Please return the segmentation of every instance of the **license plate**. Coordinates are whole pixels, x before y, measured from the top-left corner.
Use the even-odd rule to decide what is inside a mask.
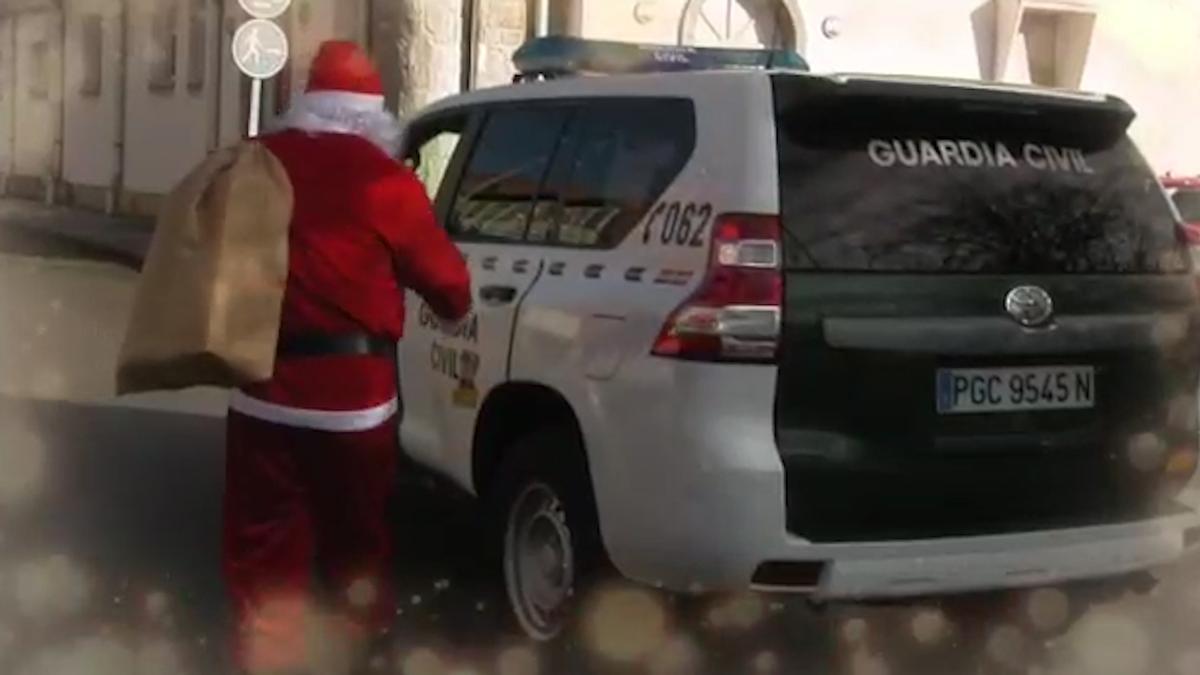
[[[993,413],[1020,411],[1088,409],[1095,406],[1095,369],[1089,366],[1050,366],[1045,367],[978,369],[942,369],[937,372],[936,393],[937,410],[941,414]]]

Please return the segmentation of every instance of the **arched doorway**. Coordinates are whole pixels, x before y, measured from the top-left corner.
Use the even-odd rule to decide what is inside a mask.
[[[679,44],[699,46],[735,48],[754,48],[769,47],[804,51],[806,42],[803,18],[794,0],[688,0],[683,13],[679,33]]]

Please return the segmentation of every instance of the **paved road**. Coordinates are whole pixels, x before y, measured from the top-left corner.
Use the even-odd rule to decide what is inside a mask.
[[[217,564],[224,394],[214,391],[113,399],[111,373],[136,274],[92,250],[25,232],[8,232],[0,222],[0,432],[0,675],[204,675],[224,672],[226,619]],[[935,605],[814,610],[801,603],[751,596],[672,604],[641,589],[615,588],[598,595],[560,670],[544,664],[540,672],[757,673],[931,673],[962,674],[1008,663],[1014,672],[1200,675],[1200,561],[1194,559],[1163,574],[1155,593],[1102,603],[1083,612],[1066,635],[1048,643],[1031,628],[999,615],[993,602],[976,609],[958,599],[939,610]],[[494,631],[496,600],[485,583],[470,506],[413,471],[405,471],[395,521],[402,559],[396,571],[404,600],[393,652],[380,671],[412,675],[461,674],[532,675],[529,647]],[[1034,616],[1049,624],[1080,603],[1049,592],[1036,596]]]

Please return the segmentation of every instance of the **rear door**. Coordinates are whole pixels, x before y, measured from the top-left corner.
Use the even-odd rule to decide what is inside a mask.
[[[542,273],[544,260],[539,248],[527,245],[527,232],[539,191],[573,109],[552,103],[518,103],[481,110],[473,142],[463,156],[461,174],[443,206],[447,230],[466,257],[472,279],[474,309],[468,319],[454,327],[445,326],[421,303],[409,322],[419,333],[422,344],[406,346],[406,353],[413,356],[405,365],[424,386],[413,388],[412,397],[419,399],[431,424],[424,439],[425,458],[467,487],[471,485],[471,454],[475,424],[481,405],[492,388],[507,380],[514,324],[523,300]]]
[[[645,227],[654,209],[687,165],[696,147],[695,113],[692,102],[684,97],[629,97],[589,99],[575,114],[549,173],[528,234],[529,242],[542,244],[547,270],[523,306],[513,345],[512,366],[515,379],[551,385],[574,400],[585,400],[587,394],[577,388],[586,382],[612,379],[627,356],[644,354],[650,339],[641,333],[659,329],[666,309],[681,301],[683,286],[658,283],[660,269],[684,267],[664,260],[678,260],[685,255],[704,256],[698,247],[659,248],[650,244]]]
[[[940,537],[1073,526],[1139,519],[1174,508],[1167,497],[1190,473],[1195,457],[1197,360],[1196,301],[1188,257],[1163,191],[1124,131],[1133,115],[1119,100],[1096,103],[907,85],[836,85],[782,77],[776,80],[781,214],[785,231],[785,304],[776,429],[787,473],[789,527],[795,534],[822,541]]]

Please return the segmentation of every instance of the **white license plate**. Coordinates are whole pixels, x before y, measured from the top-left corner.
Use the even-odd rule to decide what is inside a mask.
[[[1064,410],[1093,408],[1095,404],[1095,369],[1089,366],[1051,366],[1045,367],[978,369],[942,369],[937,372],[936,391],[937,410],[941,414],[991,413],[1038,410]]]

